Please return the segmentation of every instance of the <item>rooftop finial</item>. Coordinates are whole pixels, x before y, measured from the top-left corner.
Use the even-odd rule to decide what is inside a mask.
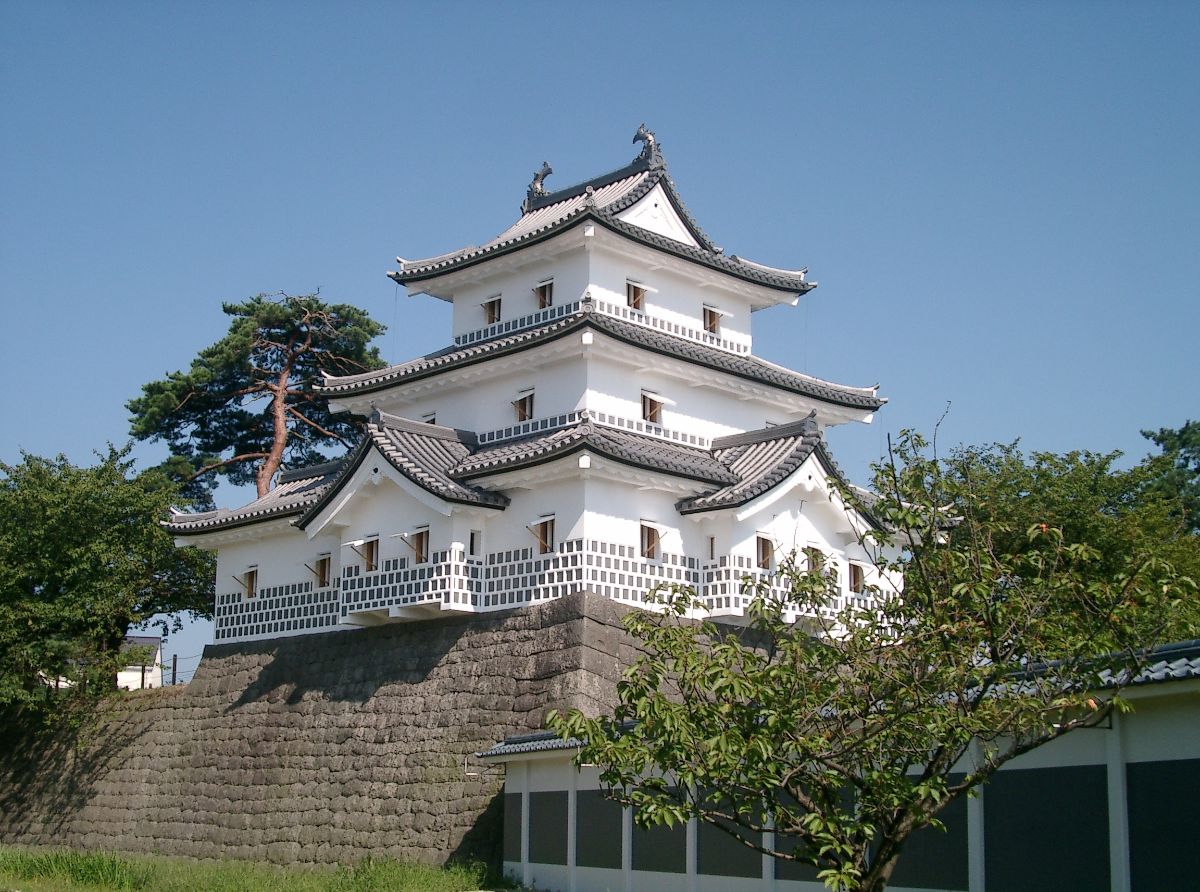
[[[654,133],[646,128],[643,122],[639,127],[633,138],[632,142],[642,142],[644,146],[638,160],[645,159],[649,160],[652,166],[662,165],[663,161],[659,147]]]
[[[547,191],[544,186],[544,182],[545,178],[553,173],[552,167],[544,160],[541,168],[535,173],[527,191],[527,196],[522,208],[523,213],[528,213],[534,200],[539,197],[546,195]]]

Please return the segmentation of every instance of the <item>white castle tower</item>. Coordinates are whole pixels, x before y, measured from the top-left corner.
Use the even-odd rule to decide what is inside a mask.
[[[861,595],[872,569],[858,536],[871,519],[842,504],[829,482],[839,474],[822,439],[825,427],[851,421],[868,422],[884,402],[873,389],[834,384],[766,362],[752,354],[751,317],[756,310],[795,302],[813,287],[802,270],[777,269],[722,252],[695,223],[680,199],[653,134],[642,127],[634,138],[644,146],[632,164],[569,188],[547,192],[548,164],[533,178],[517,222],[491,241],[423,260],[403,260],[390,277],[411,291],[453,303],[453,344],[436,353],[371,373],[326,379],[316,387],[334,406],[367,419],[362,441],[339,462],[283,472],[274,491],[239,510],[176,515],[169,526],[179,543],[217,550],[216,639],[219,643],[518,607],[585,590],[632,605],[645,604],[649,590],[666,583],[693,586],[713,616],[737,621],[747,606],[746,581],[771,581],[787,555],[821,553],[838,571],[840,591],[831,595],[830,610]]]

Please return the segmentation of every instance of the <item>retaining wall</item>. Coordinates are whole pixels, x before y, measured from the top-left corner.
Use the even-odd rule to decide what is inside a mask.
[[[592,712],[611,707],[616,679],[632,655],[619,627],[621,609],[605,598],[584,593],[522,610],[209,647],[190,685],[124,695],[100,722],[77,739],[20,737],[8,728],[0,747],[0,841],[217,858],[229,857],[285,863],[347,863],[371,854],[438,864],[453,856],[499,861],[502,771],[470,757],[503,737],[540,728],[547,708],[575,706]]]

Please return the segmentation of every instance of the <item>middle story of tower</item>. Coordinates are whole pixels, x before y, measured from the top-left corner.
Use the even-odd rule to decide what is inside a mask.
[[[653,135],[639,131],[644,150],[630,165],[565,189],[546,191],[542,172],[529,187],[518,221],[491,241],[423,260],[404,260],[390,276],[410,291],[453,304],[451,343],[433,354],[361,375],[327,378],[315,386],[335,407],[366,419],[364,438],[346,458],[328,465],[286,471],[273,492],[238,510],[176,516],[170,526],[180,542],[217,550],[217,640],[260,638],[460,612],[509,608],[586,589],[632,603],[645,603],[647,589],[664,584],[691,585],[716,614],[735,617],[745,612],[747,579],[774,579],[787,555],[819,555],[838,570],[842,590],[831,599],[830,611],[868,588],[871,562],[859,540],[872,520],[839,500],[840,475],[823,440],[826,427],[852,421],[867,422],[884,402],[873,388],[835,384],[767,362],[752,353],[751,318],[759,309],[792,304],[814,287],[803,271],[774,268],[722,252],[695,223],[678,194]]]

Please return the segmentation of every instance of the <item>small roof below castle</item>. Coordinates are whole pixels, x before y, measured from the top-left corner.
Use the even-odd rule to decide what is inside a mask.
[[[396,258],[401,268],[388,274],[396,282],[407,285],[424,282],[545,240],[587,219],[643,245],[678,256],[742,280],[791,295],[802,294],[817,286],[804,280],[807,271],[776,268],[728,255],[706,235],[684,205],[669,174],[656,137],[642,125],[634,136],[634,142],[643,142],[642,152],[627,166],[562,189],[547,191],[543,181],[554,172],[547,162],[534,176],[521,207],[522,216],[499,235],[482,245],[473,245],[433,257],[414,260]],[[625,213],[657,188],[661,189],[683,228],[674,238],[629,222]]]
[[[344,463],[340,460],[282,472],[276,487],[263,496],[240,508],[232,510],[226,509],[197,513],[175,512],[163,526],[167,531],[177,535],[192,535],[240,526],[273,518],[300,514],[317,500],[335,478]]]

